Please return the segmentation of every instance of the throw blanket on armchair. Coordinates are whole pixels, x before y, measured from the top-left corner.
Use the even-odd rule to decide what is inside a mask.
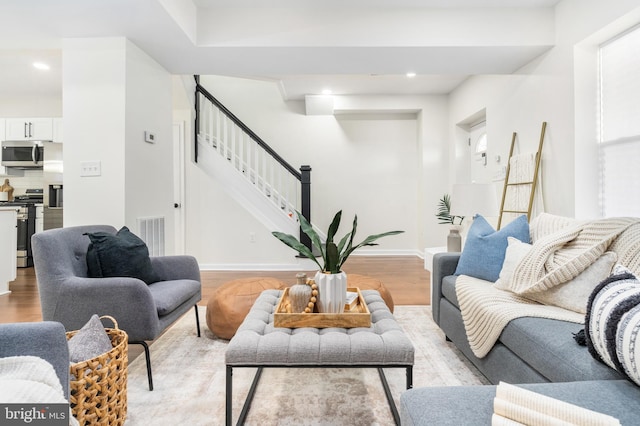
[[[490,351],[504,329],[511,320],[522,317],[540,317],[580,323],[584,323],[584,315],[558,307],[540,304],[524,297],[527,293],[543,291],[575,278],[607,250],[616,251],[619,262],[637,274],[640,270],[640,218],[613,218],[584,222],[561,220],[554,216],[544,214],[532,222],[532,235],[536,238],[531,249],[516,267],[512,278],[505,289],[494,288],[493,283],[466,276],[457,277],[456,291],[466,332],[472,351],[478,358],[482,358]]]
[[[0,400],[4,403],[57,403],[68,404],[60,381],[52,365],[43,359],[33,356],[14,356],[10,357],[0,358]],[[69,409],[69,425],[75,426],[79,424],[77,420]]]

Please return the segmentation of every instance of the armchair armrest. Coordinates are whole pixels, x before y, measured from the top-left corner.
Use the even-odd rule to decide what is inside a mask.
[[[53,317],[48,319],[62,322],[68,331],[80,329],[90,318],[93,314],[113,316],[118,322],[118,326],[129,334],[129,340],[152,340],[160,333],[160,327],[157,312],[157,308],[147,284],[136,278],[119,277],[101,278],[67,277],[60,285],[60,289]],[[144,336],[140,335],[144,330]]]
[[[198,263],[195,257],[187,255],[179,255],[175,256],[167,256],[151,257],[151,263],[155,273],[161,281],[188,279],[200,282],[200,271]]]
[[[456,269],[461,253],[448,252],[444,253],[438,253],[434,255],[432,273],[432,298],[431,302],[432,306],[432,315],[435,322],[439,325],[440,301],[443,296],[442,293],[442,281],[444,277],[453,275]]]
[[[61,382],[65,397],[69,400],[69,354],[65,330],[61,323],[50,321],[38,322],[0,324],[0,357],[21,356],[36,356],[45,360],[52,365]]]

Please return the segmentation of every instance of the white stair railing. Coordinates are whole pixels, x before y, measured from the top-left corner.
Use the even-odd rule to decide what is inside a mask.
[[[196,88],[196,162],[198,157],[198,144],[208,145],[232,168],[273,204],[282,215],[297,223],[296,210],[309,218],[310,212],[310,166],[302,166],[300,172],[296,170],[281,157],[204,88],[197,83]],[[304,240],[306,236],[300,236]]]

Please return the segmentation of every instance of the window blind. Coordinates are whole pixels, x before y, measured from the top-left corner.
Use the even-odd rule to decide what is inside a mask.
[[[600,173],[600,196],[601,210],[604,217],[621,216],[640,216],[640,27],[636,27],[600,45],[600,124],[599,147]]]

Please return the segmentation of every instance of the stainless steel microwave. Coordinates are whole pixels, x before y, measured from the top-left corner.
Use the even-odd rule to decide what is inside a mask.
[[[26,169],[41,168],[43,167],[44,157],[44,146],[42,141],[3,141],[1,149],[1,165],[7,167]]]

